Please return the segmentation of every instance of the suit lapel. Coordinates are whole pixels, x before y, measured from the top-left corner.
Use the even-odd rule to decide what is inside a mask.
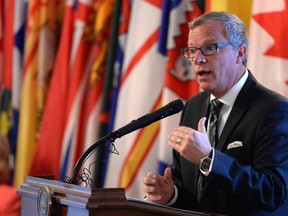
[[[234,104],[230,114],[224,127],[220,137],[218,141],[217,149],[221,151],[227,144],[227,140],[232,132],[235,128],[248,108],[249,104],[249,99],[250,101],[255,88],[256,82],[256,81],[252,74],[249,71],[249,75],[247,80],[239,94]]]

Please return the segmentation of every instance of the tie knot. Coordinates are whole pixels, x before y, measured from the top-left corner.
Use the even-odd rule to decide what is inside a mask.
[[[211,110],[216,110],[214,111],[219,112],[221,108],[221,106],[224,104],[222,103],[217,99],[213,99],[211,102]]]

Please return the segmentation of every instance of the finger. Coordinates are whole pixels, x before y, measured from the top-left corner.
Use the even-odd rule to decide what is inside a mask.
[[[178,142],[177,144],[174,140],[175,139],[173,135],[169,134],[168,137],[168,142],[169,146],[176,150],[177,151],[179,151],[181,148],[181,144],[180,146]]]
[[[145,193],[150,194],[155,192],[156,188],[153,186],[145,185],[145,183],[142,187],[142,189]]]
[[[171,131],[168,135],[168,140],[172,142],[177,143],[179,142],[181,138],[178,134],[178,132],[176,135],[175,131]]]
[[[145,177],[143,179],[143,183],[147,185],[152,185],[156,183],[156,179],[155,178]]]
[[[202,133],[207,134],[205,125],[206,117],[204,117],[200,119],[198,123],[198,131]]]
[[[156,174],[152,172],[148,172],[146,175],[145,177],[144,175],[143,182],[145,184],[149,184],[149,185],[157,183],[156,182],[157,175]]]
[[[161,199],[163,197],[161,195],[157,194],[149,194],[148,192],[146,199],[146,200],[151,201],[157,201]]]
[[[164,172],[164,178],[167,183],[172,184],[173,182],[172,175],[172,171],[170,167],[167,167]]]
[[[157,175],[156,173],[150,171],[150,172],[147,173],[145,177],[152,179],[156,179]]]
[[[173,144],[171,145],[175,144],[175,134],[174,136],[173,132],[171,132],[167,135],[168,141],[168,142],[170,145]]]

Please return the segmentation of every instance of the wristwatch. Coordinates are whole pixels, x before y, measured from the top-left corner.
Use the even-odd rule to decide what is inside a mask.
[[[212,149],[210,154],[207,156],[201,159],[200,162],[199,168],[202,174],[206,176],[208,176],[212,168],[211,166],[212,158],[213,153],[214,149]]]

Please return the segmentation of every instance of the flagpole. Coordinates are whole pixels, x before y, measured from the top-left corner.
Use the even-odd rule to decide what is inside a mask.
[[[122,5],[122,0],[119,0],[115,2],[114,10],[112,18],[112,26],[110,34],[109,43],[109,47],[106,64],[106,69],[104,82],[103,93],[101,112],[100,115],[109,116],[111,100],[110,102],[112,88],[112,84],[114,71],[114,66],[116,55],[116,50],[117,46],[118,36],[119,23]],[[100,188],[98,187],[103,187],[104,181],[105,170],[104,168],[105,164],[101,163],[97,163],[94,172],[94,176],[93,187]],[[105,145],[101,145],[97,149],[95,153],[96,161],[105,161],[107,155],[109,150],[105,150]],[[99,128],[98,137],[104,137],[108,132],[108,127],[109,117],[106,122],[101,122]]]

